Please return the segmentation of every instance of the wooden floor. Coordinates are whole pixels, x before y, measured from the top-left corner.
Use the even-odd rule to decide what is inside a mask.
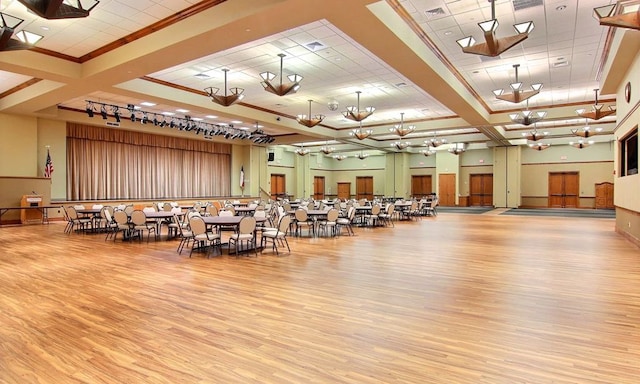
[[[277,257],[270,252],[238,259],[226,255],[209,258],[176,254],[176,240],[144,243],[103,242],[103,235],[64,235],[62,223],[0,228],[0,383],[492,383],[640,383],[640,250],[615,233],[613,219],[573,219],[442,213],[438,217],[397,224],[395,228],[356,229],[357,237],[291,239],[292,254]]]

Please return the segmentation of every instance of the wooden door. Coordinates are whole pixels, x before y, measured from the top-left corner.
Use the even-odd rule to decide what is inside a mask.
[[[579,205],[579,172],[549,172],[549,181],[548,206],[552,208],[577,208]]]
[[[356,178],[356,199],[362,199],[373,200],[374,195],[373,192],[373,177],[369,176],[360,176]]]
[[[271,174],[271,198],[273,199],[282,198],[286,197],[286,191],[285,174]]]
[[[613,184],[609,182],[605,182],[601,183],[595,183],[595,209],[613,209],[614,207],[613,188]]]
[[[411,181],[411,195],[416,198],[421,198],[426,196],[432,193],[432,175],[413,175]]]
[[[493,206],[493,174],[472,174],[470,177],[470,206]]]
[[[342,200],[347,200],[351,198],[351,183],[345,182],[341,182],[337,183],[337,197]]]
[[[439,174],[438,182],[439,182],[438,194],[439,196],[439,205],[444,206],[455,206],[456,184],[456,174]]]
[[[314,192],[313,196],[314,200],[321,200],[325,198],[325,177],[323,176],[314,176]]]

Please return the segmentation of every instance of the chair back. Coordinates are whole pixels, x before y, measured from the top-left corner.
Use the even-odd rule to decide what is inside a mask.
[[[286,234],[290,227],[291,222],[291,218],[289,215],[285,215],[280,218],[280,220],[278,226],[278,231],[283,233]]]
[[[75,206],[68,206],[67,209],[67,213],[70,219],[72,220],[76,220],[78,219],[78,215]]]
[[[92,204],[92,209],[102,209],[104,206],[101,204],[94,204],[93,206]]]
[[[334,222],[338,219],[339,213],[339,212],[337,209],[333,208],[327,212],[327,222]]]
[[[243,217],[239,224],[238,233],[241,234],[249,234],[254,232],[256,227],[256,220],[254,217],[250,216],[245,216],[247,217]]]
[[[193,234],[196,235],[202,234],[206,233],[206,225],[202,217],[198,216],[195,216],[190,219],[190,227]]]
[[[297,208],[295,212],[295,216],[296,220],[300,222],[304,222],[308,220],[308,215],[307,211],[301,208]]]
[[[375,204],[372,208],[371,210],[371,214],[374,215],[378,215],[380,213],[381,209],[380,205],[379,204]]]
[[[146,223],[146,215],[144,211],[140,210],[134,210],[131,214],[131,222],[135,225],[145,225]]]
[[[259,217],[266,218],[266,211],[262,210],[256,210],[255,212],[254,210],[253,216],[257,218]]]
[[[155,206],[151,207],[144,207],[142,211],[145,212],[157,212],[157,211],[155,207]]]
[[[387,206],[386,212],[388,215],[392,215],[394,213],[395,209],[395,204],[392,203]]]
[[[219,216],[234,216],[233,212],[229,210],[223,210],[219,212]]]
[[[130,215],[134,210],[134,209],[133,205],[128,205],[124,208],[124,212],[128,215]]]
[[[106,207],[101,210],[103,216],[107,222],[108,223],[112,223],[113,221],[113,217],[110,211],[109,211]]]
[[[125,211],[119,210],[118,210],[114,212],[114,218],[117,224],[118,223],[120,225],[127,224],[128,220],[128,217]]]

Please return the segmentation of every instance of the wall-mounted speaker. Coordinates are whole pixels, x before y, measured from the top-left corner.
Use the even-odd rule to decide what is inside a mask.
[[[269,162],[274,161],[275,157],[275,153],[273,152],[269,152],[268,155],[268,160]]]

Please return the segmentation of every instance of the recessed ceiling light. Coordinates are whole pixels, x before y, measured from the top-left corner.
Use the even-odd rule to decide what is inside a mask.
[[[171,112],[162,112],[163,115],[168,116],[172,116],[176,114],[172,112]]]
[[[246,130],[244,131],[249,130],[251,129],[247,127],[246,127],[241,127],[238,129],[242,130]]]
[[[206,79],[210,78],[210,76],[204,73],[199,73],[193,76],[201,79]]]
[[[140,104],[144,106],[149,106],[147,107],[155,106],[156,104],[152,102],[141,102]]]
[[[49,27],[45,26],[41,26],[41,29],[47,31],[51,30],[50,29]]]
[[[446,36],[448,36],[452,34],[452,31],[445,31],[444,34]]]
[[[176,109],[176,112],[181,113],[188,113],[189,111],[190,110],[182,109]]]
[[[234,120],[230,122],[233,124],[242,124],[243,122],[238,120]]]
[[[218,116],[212,115],[206,115],[205,117],[209,119],[214,119],[218,118]]]
[[[562,11],[566,9],[566,5],[560,5],[556,7],[555,10],[558,11]]]

